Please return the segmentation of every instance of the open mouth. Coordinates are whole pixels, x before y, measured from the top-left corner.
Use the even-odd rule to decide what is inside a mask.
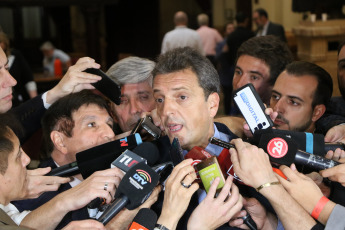
[[[170,132],[176,132],[180,131],[183,127],[183,125],[175,124],[170,124],[167,126]]]

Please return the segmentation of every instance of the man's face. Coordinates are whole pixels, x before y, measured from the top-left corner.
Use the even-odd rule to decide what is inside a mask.
[[[272,90],[272,94],[270,102],[270,106],[274,111],[278,112],[278,116],[274,123],[274,124],[278,129],[304,132],[306,131],[313,132],[312,128],[315,121],[314,112],[312,107],[313,97],[317,87],[318,83],[315,77],[308,75],[302,76],[298,76],[290,75],[285,71],[279,75],[274,86]]]
[[[0,174],[1,185],[6,192],[4,193],[9,196],[6,201],[9,202],[18,198],[19,198],[24,191],[27,183],[27,175],[26,166],[30,163],[30,159],[22,149],[20,146],[19,140],[11,130],[11,140],[14,146],[14,150],[8,155],[8,166],[6,171],[4,175]]]
[[[232,33],[235,29],[234,24],[228,24],[226,27],[226,34],[225,32],[226,36]]]
[[[260,16],[258,12],[254,12],[253,15],[253,20],[256,25],[258,28],[262,28],[264,26],[263,17],[260,17]]]
[[[152,88],[147,81],[139,83],[125,84],[121,89],[122,94],[121,97],[121,105],[114,105],[115,113],[118,122],[122,131],[124,132],[132,130],[136,124],[139,119],[142,112],[148,112],[152,111],[155,107],[155,101],[153,97],[153,93]]]
[[[74,123],[74,127],[72,131],[72,137],[68,137],[64,136],[64,145],[66,149],[68,161],[66,164],[76,161],[75,155],[79,152],[101,144],[103,144],[113,140],[115,135],[112,129],[113,125],[113,120],[105,109],[93,104],[84,105],[77,110],[78,111],[73,112],[72,116]]]
[[[338,56],[338,82],[340,91],[344,99],[345,99],[345,46],[343,46]]]
[[[206,102],[203,90],[199,85],[196,75],[189,69],[185,69],[185,70],[167,74],[157,75],[154,80],[154,97],[156,101],[158,115],[171,142],[176,136],[179,140],[181,145],[184,149],[189,150],[195,146],[206,147],[208,143],[208,138],[212,136],[214,132],[213,125],[213,118],[217,113],[219,102],[219,97],[217,93],[211,93]]]
[[[266,63],[259,59],[251,56],[243,55],[238,58],[235,68],[233,80],[233,85],[234,91],[245,85],[251,82],[258,93],[264,103],[268,104],[271,91],[272,87],[269,83],[270,73],[270,69]]]
[[[8,69],[8,61],[6,56],[2,49],[0,47],[0,113],[4,113],[11,109],[12,105],[12,87],[16,85],[16,80],[9,74]]]

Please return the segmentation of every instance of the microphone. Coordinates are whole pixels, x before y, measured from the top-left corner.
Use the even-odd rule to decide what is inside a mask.
[[[120,156],[111,163],[111,167],[117,167],[123,171],[125,173],[134,165],[141,162],[144,162],[150,166],[152,166],[158,161],[159,157],[159,151],[158,149],[153,143],[149,142],[145,142],[133,149],[133,151],[128,150],[128,149],[123,152]]]
[[[47,174],[47,176],[58,176],[67,177],[76,175],[81,173],[84,179],[86,178],[96,171],[103,170],[109,168],[109,162],[113,161],[124,151],[128,149],[132,149],[141,144],[142,142],[141,138],[139,134],[133,134],[118,140],[113,141],[100,145],[94,147],[83,151],[76,154],[76,161],[71,163],[54,169]]]
[[[269,133],[277,134],[278,135],[282,135],[293,140],[294,140],[297,145],[297,148],[303,151],[313,154],[321,156],[323,156],[330,150],[334,151],[338,148],[339,148],[344,151],[344,144],[340,142],[327,142],[325,143],[324,139],[324,135],[320,134],[311,133],[305,132],[300,132],[285,130],[272,129],[268,130],[259,130],[255,133],[254,138],[259,139],[256,137],[259,137],[264,134]]]
[[[135,217],[134,217],[133,221],[130,226],[128,230],[153,230],[157,221],[157,214],[152,210],[148,208],[142,208],[142,210],[141,208]]]
[[[200,147],[196,146],[195,145],[184,157],[184,159],[202,160],[204,160],[211,157],[213,156],[205,150]]]
[[[133,166],[138,163],[143,162],[146,164],[150,165],[150,166],[157,162],[159,157],[159,152],[156,146],[153,144],[149,142],[145,142],[133,149],[133,152],[127,149],[114,161],[111,164],[110,168],[117,167],[120,169],[125,173]],[[103,198],[98,197],[91,201],[87,206],[89,210],[93,210],[105,204],[105,199]]]
[[[159,175],[152,169],[143,162],[133,165],[123,178],[120,183],[115,195],[115,200],[104,212],[98,219],[98,221],[105,225],[125,207],[130,210],[132,210],[138,207],[143,203],[144,203],[148,196],[152,192],[154,188],[157,184],[159,180]]]
[[[175,166],[177,165],[184,160],[182,147],[181,146],[179,141],[178,138],[175,137],[172,142],[171,145],[171,147],[169,153],[172,160],[172,162],[174,165]]]
[[[211,159],[212,155],[205,150],[199,147],[195,146],[185,155],[185,159],[191,158],[192,159],[196,162],[205,161],[205,160],[210,159],[208,161],[213,162],[219,162],[213,164],[218,166],[215,168],[217,168],[221,170],[220,175],[231,175],[241,183],[243,183],[236,175],[233,170],[232,163],[230,159],[229,151],[222,151],[222,153],[218,156],[217,160],[213,161]],[[256,224],[250,215],[248,211],[247,210],[247,215],[243,217],[242,218],[244,223],[252,230],[257,230],[257,228]],[[213,137],[210,138],[210,143],[215,144],[222,147],[226,149],[230,149],[228,148],[233,147],[235,146],[229,143]],[[197,164],[196,167],[199,172],[199,164]],[[198,175],[199,181],[201,176],[199,176],[200,171],[197,175]],[[219,190],[216,192],[220,192]]]
[[[299,164],[301,165],[305,165],[315,170],[322,170],[330,168],[339,165],[340,163],[320,156],[308,153],[304,151],[298,149],[296,144],[292,139],[287,138],[283,135],[271,134],[265,134],[260,137],[259,147],[264,149],[268,154],[271,162],[280,165],[285,165],[289,166],[293,163]]]

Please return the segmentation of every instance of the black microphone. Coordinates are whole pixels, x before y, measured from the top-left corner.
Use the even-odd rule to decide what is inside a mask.
[[[149,230],[153,230],[157,221],[157,214],[152,210],[148,208],[143,208],[141,209],[140,209],[136,216],[134,218],[128,230]]]
[[[140,145],[139,145],[131,151],[127,149],[116,159],[111,163],[112,168],[114,166],[119,168],[120,169],[125,173],[134,165],[137,163],[144,162],[148,164],[150,166],[152,166],[158,161],[159,157],[159,151],[158,149],[153,143],[149,142],[145,142]]]
[[[115,200],[104,212],[97,220],[105,225],[125,207],[130,210],[132,210],[140,206],[146,200],[153,190],[157,184],[159,180],[159,175],[145,163],[141,162],[131,167],[121,181],[115,195]]]
[[[297,145],[292,139],[288,138],[283,135],[271,134],[263,134],[260,139],[259,147],[265,150],[268,154],[271,162],[275,163],[279,165],[285,165],[289,166],[293,163],[299,164],[301,165],[305,165],[315,170],[322,170],[330,168],[340,164],[340,163],[317,155],[308,153],[298,149]]]
[[[111,167],[116,167],[120,169],[125,173],[127,173],[129,169],[138,163],[143,162],[149,165],[150,166],[154,165],[158,160],[159,158],[159,152],[157,147],[153,144],[149,142],[145,142],[133,149],[133,152],[127,149],[113,162],[111,163]],[[103,198],[98,197],[93,200],[87,205],[88,209],[95,209],[105,204],[105,199]]]
[[[139,134],[133,134],[118,140],[113,141],[100,145],[94,147],[83,151],[76,154],[76,161],[71,163],[54,169],[47,174],[47,176],[60,176],[64,177],[73,176],[81,173],[84,179],[86,178],[96,171],[104,170],[105,169],[110,168],[110,162],[114,161],[122,152],[128,149],[132,149],[141,144],[142,142],[141,138]]]
[[[345,150],[344,146],[345,145],[340,142],[327,142],[325,143],[324,139],[324,135],[320,134],[311,133],[305,132],[300,132],[285,130],[272,129],[268,130],[258,130],[254,135],[254,140],[255,138],[259,140],[260,136],[267,133],[271,133],[279,135],[282,135],[293,140],[297,144],[297,148],[300,150],[313,154],[321,156],[323,156],[330,150],[334,151],[338,148],[342,149],[340,150]]]

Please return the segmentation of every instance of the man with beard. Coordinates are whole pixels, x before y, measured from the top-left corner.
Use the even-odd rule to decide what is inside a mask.
[[[270,102],[270,107],[278,113],[273,125],[279,129],[306,132],[315,132],[315,122],[325,113],[327,105],[331,97],[333,89],[332,80],[331,76],[322,68],[314,64],[300,61],[296,61],[286,66],[286,68],[278,77],[273,87]]]

